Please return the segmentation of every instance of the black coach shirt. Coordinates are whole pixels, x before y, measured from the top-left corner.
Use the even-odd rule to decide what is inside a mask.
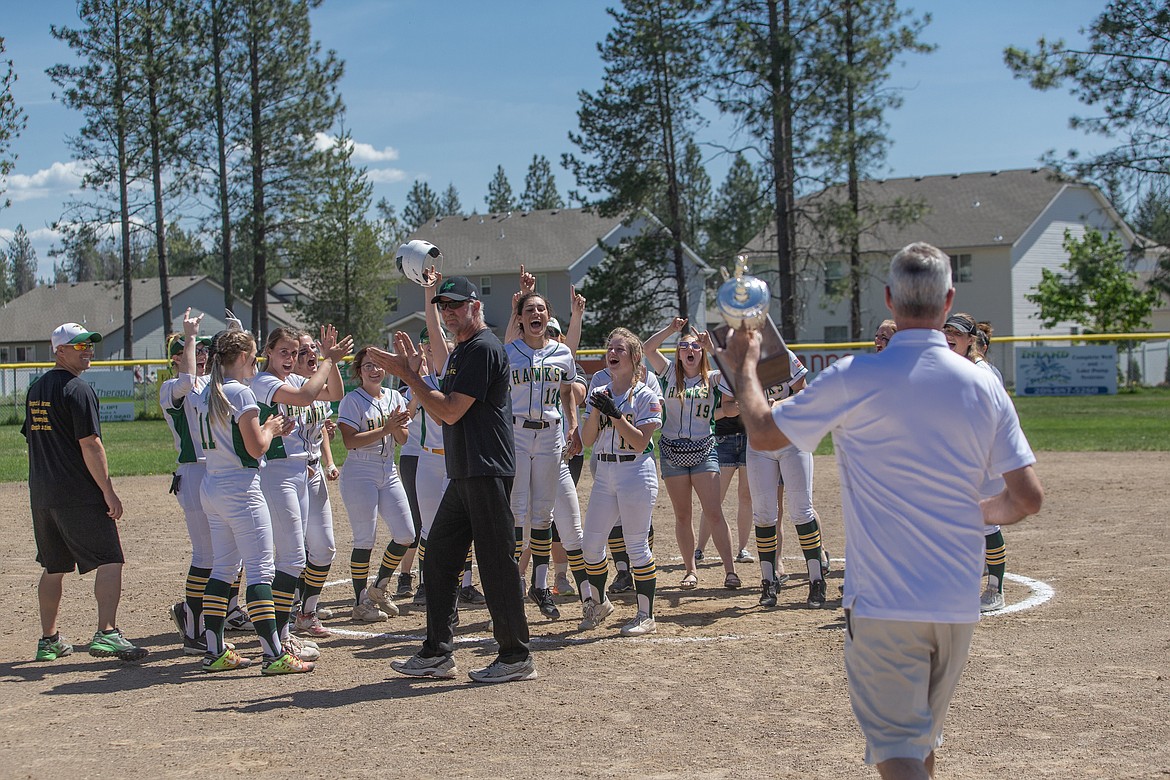
[[[511,407],[509,365],[506,353],[500,340],[486,327],[466,341],[459,343],[448,357],[441,383],[441,391],[446,394],[461,393],[475,399],[460,420],[452,425],[444,425],[444,445],[447,474],[450,479],[484,476],[511,477],[515,475],[515,457]]]
[[[94,435],[100,436],[99,402],[91,386],[84,380],[63,369],[52,369],[30,386],[27,393],[26,418],[21,431],[27,440],[29,453],[29,486],[31,503],[36,506],[55,507],[105,503],[103,493],[86,467],[79,440]]]

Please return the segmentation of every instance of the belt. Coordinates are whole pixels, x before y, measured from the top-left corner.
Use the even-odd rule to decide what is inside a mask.
[[[442,448],[433,448],[422,446],[422,449],[433,454],[438,455],[444,455],[446,451]]]
[[[522,423],[522,427],[528,429],[544,429],[550,427],[551,423],[549,421],[541,420],[534,420],[516,417],[513,417],[514,424]]]
[[[635,460],[638,456],[633,454],[623,455],[619,455],[602,453],[596,455],[597,459],[604,462],[629,462]]]
[[[320,457],[308,459],[307,464],[310,467],[315,467],[320,461]]]

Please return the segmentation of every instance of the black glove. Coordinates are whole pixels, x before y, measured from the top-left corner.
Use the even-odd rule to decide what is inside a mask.
[[[589,404],[602,414],[610,418],[614,418],[622,416],[612,396],[606,391],[599,391],[592,393],[589,399]]]

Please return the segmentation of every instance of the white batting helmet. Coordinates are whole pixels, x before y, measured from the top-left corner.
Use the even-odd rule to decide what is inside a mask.
[[[427,273],[429,268],[440,264],[443,256],[440,250],[429,242],[422,240],[413,240],[398,247],[396,255],[396,265],[399,271],[409,279],[422,286],[427,287],[432,286],[434,282]]]

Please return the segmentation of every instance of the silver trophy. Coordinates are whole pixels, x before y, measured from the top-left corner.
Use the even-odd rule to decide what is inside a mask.
[[[791,361],[788,350],[768,312],[771,301],[770,289],[764,281],[749,274],[746,256],[740,254],[737,258],[735,276],[731,278],[723,268],[725,280],[717,292],[716,305],[726,324],[717,326],[711,330],[712,338],[720,347],[724,347],[730,330],[760,330],[762,338],[760,358],[757,371],[762,387],[766,389],[791,379]],[[716,359],[734,393],[734,373],[727,370],[716,354]]]

